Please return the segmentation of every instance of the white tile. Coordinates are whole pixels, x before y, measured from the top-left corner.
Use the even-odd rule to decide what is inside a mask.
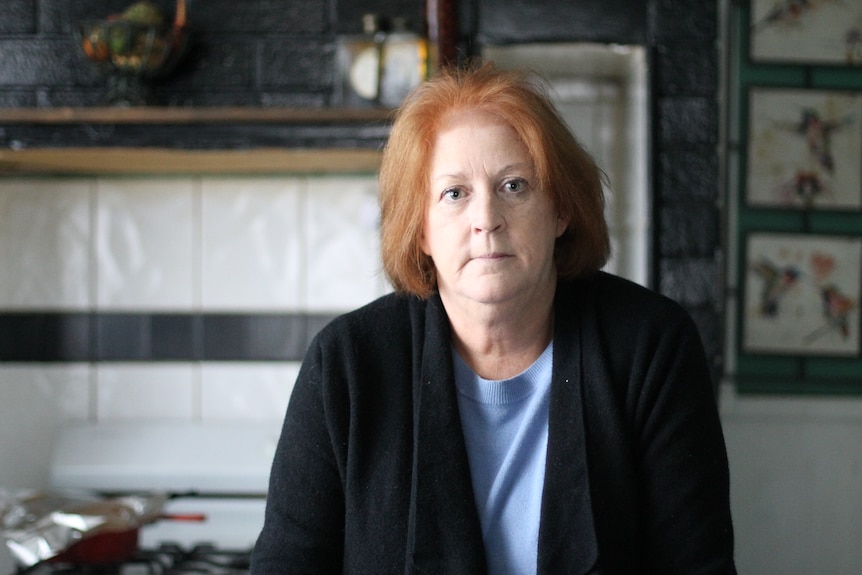
[[[307,260],[306,281],[307,309],[311,311],[336,312],[353,309],[381,295],[386,290],[379,253],[379,216],[376,176],[314,178],[309,180],[306,200],[307,220]]]
[[[248,178],[203,178],[202,183],[202,306],[208,310],[296,310],[300,308],[303,271],[301,192],[301,182],[298,178],[280,177]]]
[[[862,553],[856,544],[862,536],[862,524],[858,520],[862,507],[862,497],[858,495],[859,470],[862,466],[862,448],[856,440],[862,430],[858,399],[853,398],[757,396],[734,396],[730,405],[733,410],[722,418],[730,465],[731,503],[737,540],[737,561],[740,573],[811,573],[824,571],[817,566],[830,565],[829,573],[857,573]],[[738,409],[750,401],[756,404],[751,412]],[[854,405],[853,414],[843,409],[844,400]],[[729,404],[723,401],[725,411]]]
[[[190,420],[198,416],[196,405],[199,372],[196,365],[188,363],[101,363],[96,367],[97,395],[96,407],[98,421],[122,419],[171,419]]]
[[[92,181],[87,179],[2,179],[0,183],[0,283],[0,306],[7,309],[40,308],[69,309],[87,309],[90,305],[90,224],[89,207]]]
[[[88,419],[89,409],[89,390],[90,368],[84,364],[74,364],[53,366],[0,364],[0,453],[0,487],[16,489],[21,488],[47,488],[48,471],[54,444],[63,424],[74,421],[84,421]]]
[[[98,183],[96,238],[97,262],[97,304],[100,310],[132,309],[137,310],[189,310],[199,303],[195,278],[199,273],[195,208],[196,181],[191,178],[101,178]]]
[[[300,366],[299,362],[259,363],[207,363],[202,366],[201,385],[202,419],[206,421],[219,420],[272,420],[279,421],[283,418]]]

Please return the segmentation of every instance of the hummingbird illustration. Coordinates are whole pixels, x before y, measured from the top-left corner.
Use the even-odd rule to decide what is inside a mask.
[[[795,266],[788,266],[780,268],[765,258],[761,258],[753,267],[753,271],[763,280],[763,287],[760,293],[759,311],[767,317],[774,317],[778,314],[780,301],[796,283],[801,274]]]
[[[752,24],[752,31],[757,31],[771,26],[796,23],[811,11],[821,5],[835,0],[783,0],[785,1],[775,2],[770,10],[759,20]]]
[[[801,112],[800,120],[792,128],[795,133],[804,137],[809,155],[814,159],[819,166],[830,173],[834,172],[835,164],[832,149],[832,137],[834,133],[851,123],[853,117],[849,116],[837,119],[823,119],[818,111],[810,107],[804,107]]]
[[[806,336],[806,342],[811,342],[828,333],[836,331],[845,339],[850,335],[849,315],[856,306],[856,301],[841,292],[839,288],[831,283],[820,288],[822,313],[826,323]]]

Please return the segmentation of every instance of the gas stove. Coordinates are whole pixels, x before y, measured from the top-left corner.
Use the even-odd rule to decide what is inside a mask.
[[[280,429],[280,422],[207,424],[183,423],[129,423],[76,425],[63,430],[56,445],[51,466],[51,487],[59,492],[83,491],[112,497],[158,493],[168,495],[159,519],[140,527],[136,552],[121,560],[104,563],[91,563],[45,560],[26,570],[27,575],[179,575],[187,573],[221,575],[243,575],[247,573],[252,548],[263,523],[269,472]]]
[[[142,549],[129,558],[118,562],[91,564],[60,562],[44,562],[26,571],[26,575],[247,575],[249,571],[250,551],[230,551],[207,545],[200,545],[189,548],[176,544],[164,543],[153,549]]]

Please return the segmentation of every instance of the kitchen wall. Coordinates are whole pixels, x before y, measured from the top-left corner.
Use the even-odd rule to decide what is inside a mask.
[[[459,47],[463,55],[480,54],[483,47],[525,43],[589,42],[643,45],[650,73],[647,99],[649,114],[649,163],[644,177],[650,196],[651,236],[645,250],[648,283],[686,305],[700,328],[717,378],[721,371],[722,349],[719,279],[721,274],[718,139],[718,92],[717,6],[700,0],[533,0],[458,0]],[[193,34],[191,50],[172,75],[153,87],[153,103],[180,106],[331,106],[336,99],[335,50],[338,35],[360,31],[362,13],[373,12],[407,19],[420,29],[423,16],[422,0],[337,2],[273,0],[246,2],[239,8],[227,0],[189,3]],[[97,106],[104,92],[104,81],[94,67],[81,56],[69,31],[72,25],[87,17],[121,11],[129,0],[86,0],[70,3],[59,0],[7,0],[0,28],[0,107]],[[45,125],[34,123],[0,125],[0,146],[11,148],[118,145],[246,149],[258,146],[323,146],[335,144],[376,148],[382,140],[378,129],[340,129],[336,126],[245,125],[235,126],[197,124],[186,128],[156,125]],[[174,0],[157,0],[168,9]]]
[[[344,307],[324,299],[323,309],[309,306],[320,290],[308,290],[306,302],[283,284],[298,281],[307,270],[297,263],[276,282],[249,280],[260,271],[241,258],[223,267],[210,261],[212,224],[207,221],[214,183],[207,179],[155,180],[49,180],[48,184],[10,179],[2,177],[4,189],[4,238],[0,276],[6,291],[0,314],[0,359],[5,360],[0,388],[17,389],[37,405],[41,396],[65,397],[64,393],[34,392],[60,384],[89,390],[87,394],[72,392],[74,417],[97,418],[125,414],[132,408],[110,404],[107,370],[151,368],[165,374],[151,387],[167,398],[176,387],[168,381],[173,373],[189,381],[176,408],[188,417],[207,417],[204,373],[213,363],[274,361],[278,369],[299,358],[313,328]],[[717,374],[722,360],[716,279],[719,275],[716,137],[717,131],[716,8],[696,0],[594,0],[579,2],[492,2],[465,0],[458,3],[460,50],[466,54],[478,54],[483,46],[581,41],[643,45],[651,75],[642,97],[653,119],[645,134],[652,142],[641,176],[651,201],[640,218],[653,221],[641,246],[644,281],[681,301],[696,318]],[[153,87],[153,104],[180,106],[330,106],[335,99],[334,50],[338,34],[358,32],[362,13],[375,11],[421,23],[423,2],[322,2],[318,0],[247,2],[240,8],[225,0],[189,3],[194,36],[189,54],[173,74]],[[80,54],[69,30],[83,18],[119,11],[129,3],[123,0],[77,2],[9,0],[0,27],[0,106],[15,108],[99,105],[104,89],[103,77]],[[259,146],[380,146],[380,129],[334,126],[114,125],[15,123],[0,126],[0,143],[4,148],[116,146],[247,149]],[[32,467],[0,464],[0,472],[23,482],[44,457],[34,455]],[[129,402],[151,417],[181,415],[152,400]],[[168,240],[163,232],[149,233],[166,217],[185,218],[182,223],[165,222],[180,238]],[[355,277],[335,274],[329,283],[352,293]],[[303,206],[317,201],[316,180],[298,178],[309,186]],[[274,299],[261,310],[256,306],[264,283]],[[29,375],[44,372],[41,385],[32,384]],[[28,450],[3,443],[21,458]],[[330,203],[343,201],[336,194],[320,196]],[[74,244],[90,246],[65,254]],[[201,366],[176,366],[191,359]],[[327,261],[315,252],[308,261]],[[227,245],[239,241],[225,233]]]
[[[372,174],[274,176],[232,179],[207,176],[152,178],[0,178],[0,349],[22,353],[32,332],[54,360],[0,362],[0,486],[37,486],[44,482],[46,462],[55,431],[64,421],[136,418],[198,420],[279,419],[303,348],[313,330],[332,315],[387,290],[376,270]],[[721,21],[733,3],[729,0],[563,0],[479,0],[460,4],[462,48],[476,53],[482,46],[529,42],[593,41],[645,45],[650,73],[649,244],[646,282],[685,304],[697,321],[718,375],[724,348],[722,202],[725,191],[720,151]],[[862,404],[857,398],[741,395],[727,379],[721,384],[720,403],[729,452],[740,574],[855,573],[862,562],[859,483],[862,460],[859,444]],[[331,68],[335,35],[358,30],[359,15],[384,6],[382,2],[263,1],[238,3],[210,0],[197,15],[199,43],[176,76],[156,88],[159,103],[179,105],[330,105],[333,88]],[[96,105],[102,93],[98,75],[71,50],[64,24],[127,3],[123,1],[6,0],[0,26],[0,105],[7,107]],[[152,132],[82,128],[61,132],[40,126],[0,125],[0,144],[5,148],[33,145],[103,145],[117,138],[153,140]],[[203,126],[199,133],[157,134],[163,145],[254,147],[260,134],[227,134]],[[181,334],[186,359],[178,361],[157,343],[167,334]],[[421,18],[421,2],[403,0],[384,4],[395,15]],[[266,137],[290,145],[303,136],[271,129]],[[86,333],[84,350],[69,334]],[[377,145],[373,138],[352,140],[366,146]]]
[[[24,486],[45,475],[51,444],[64,423],[79,421],[267,421],[278,429],[298,366],[311,336],[335,314],[353,309],[389,291],[379,263],[376,174],[341,175],[99,177],[0,177],[0,360],[0,404],[24,406],[0,420],[9,437],[17,437],[32,412],[46,415],[27,435],[32,455],[24,459],[13,440],[0,448],[0,485]],[[646,84],[644,50],[560,44],[541,49],[543,69],[553,73],[555,92],[564,116],[623,193],[612,191],[608,214],[615,246],[628,254],[614,256],[607,269],[646,284],[645,257],[636,258],[647,237],[645,169]],[[509,66],[524,58],[536,60],[537,50],[512,47],[498,49],[495,58]],[[597,61],[605,64],[603,74],[595,73]]]
[[[196,177],[0,178],[0,303],[4,354],[40,328],[32,318],[63,312],[59,332],[75,333],[75,316],[93,345],[84,357],[57,361],[0,363],[0,487],[44,486],[51,446],[60,427],[68,421],[164,420],[199,421],[272,421],[276,430],[287,403],[298,366],[309,337],[334,313],[351,309],[389,291],[378,262],[376,179],[372,173],[347,176]],[[42,350],[45,358],[58,351]],[[8,327],[17,320],[21,330]]]

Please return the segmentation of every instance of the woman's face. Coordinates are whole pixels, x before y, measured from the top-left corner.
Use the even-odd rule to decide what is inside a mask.
[[[548,194],[539,187],[532,158],[513,128],[487,112],[469,109],[446,117],[434,144],[429,173],[430,196],[421,241],[423,252],[432,258],[437,272],[438,289],[445,302],[460,305],[471,303],[496,304],[516,301],[531,302],[536,294],[552,289],[556,278],[553,258],[555,241],[566,229],[567,222],[559,216]]]

